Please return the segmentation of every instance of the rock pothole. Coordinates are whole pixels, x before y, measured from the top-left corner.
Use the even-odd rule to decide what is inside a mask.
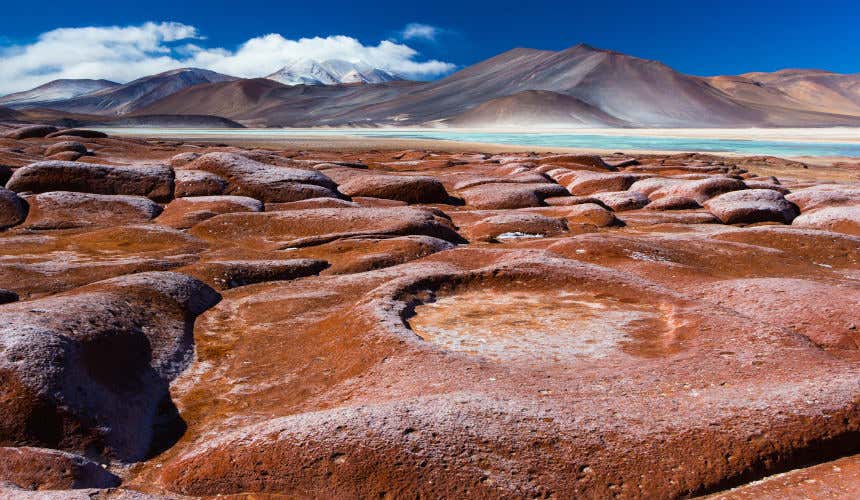
[[[535,359],[553,362],[574,362],[581,359],[601,359],[620,351],[634,355],[651,355],[663,351],[664,341],[671,331],[664,306],[637,302],[592,292],[573,290],[543,291],[485,288],[444,295],[415,307],[414,316],[408,320],[410,328],[422,339],[445,350],[500,361]]]

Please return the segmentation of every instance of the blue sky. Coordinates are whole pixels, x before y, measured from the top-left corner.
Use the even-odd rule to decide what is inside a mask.
[[[136,48],[157,53],[170,49],[173,59],[184,61],[212,61],[217,51],[235,53],[248,41],[275,32],[285,41],[341,35],[355,40],[363,47],[380,47],[380,41],[389,40],[395,45],[382,48],[400,53],[376,56],[396,58],[392,64],[418,78],[433,78],[455,66],[463,67],[517,46],[559,50],[581,42],[663,62],[683,72],[700,75],[735,74],[750,71],[770,71],[788,67],[813,67],[842,72],[860,72],[860,2],[839,0],[814,2],[793,0],[744,2],[736,1],[565,1],[437,1],[433,2],[391,1],[366,2],[333,0],[296,2],[151,0],[140,3],[94,0],[70,7],[68,1],[39,0],[37,9],[27,2],[7,2],[0,32],[0,67],[14,68],[13,75],[0,84],[0,91],[33,83],[40,75],[61,76],[115,72],[103,76],[126,80],[138,72],[169,64],[165,59],[122,70],[119,59],[109,58],[84,66],[84,59],[114,46],[113,41],[101,39],[99,47],[75,45],[92,32],[64,32],[55,46],[33,47],[43,34],[59,28],[142,26],[146,23],[175,22],[195,29],[192,37],[184,38],[162,33],[156,45]],[[42,66],[32,61],[61,46],[66,57],[81,59],[73,69],[61,68],[65,62],[46,56]],[[403,35],[408,24],[420,24],[411,37]],[[222,69],[236,58],[211,63],[215,69]],[[206,50],[192,59],[184,50]],[[445,65],[415,66],[431,60]],[[127,33],[119,31],[116,36],[127,40]],[[304,45],[292,45],[294,50],[303,50]],[[249,69],[254,63],[244,60]]]

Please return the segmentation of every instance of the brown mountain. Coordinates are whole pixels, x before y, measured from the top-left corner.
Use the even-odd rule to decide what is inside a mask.
[[[760,103],[763,96],[772,96],[782,98],[783,106],[824,113],[860,116],[860,74],[840,74],[819,70],[795,69],[787,69],[771,73],[749,73],[734,77],[717,77],[709,79],[709,83],[740,100]]]
[[[566,127],[578,125],[585,127],[619,127],[630,126],[630,124],[614,117],[574,97],[555,92],[538,90],[529,90],[487,101],[448,120],[448,124],[459,127],[484,127],[489,126],[504,127],[538,126],[549,127],[555,126]]]

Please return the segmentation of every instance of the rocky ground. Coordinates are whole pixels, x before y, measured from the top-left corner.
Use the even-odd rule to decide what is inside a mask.
[[[860,169],[849,164],[821,179],[813,166],[774,158],[723,158],[707,155],[611,155],[397,151],[297,151],[109,137],[93,131],[0,127],[0,135],[0,363],[0,486],[4,497],[141,498],[282,494],[288,497],[678,497],[713,494],[721,498],[857,496],[860,484],[860,252]]]

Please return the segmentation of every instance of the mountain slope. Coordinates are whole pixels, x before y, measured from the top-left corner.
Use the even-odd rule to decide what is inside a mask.
[[[247,125],[268,127],[291,126],[343,125],[355,121],[360,121],[362,107],[391,99],[423,84],[418,82],[402,81],[363,85],[354,84],[330,85],[303,85],[289,86],[267,79],[261,78],[209,84],[187,88],[138,111],[133,114],[164,114],[168,113],[216,115],[239,121]]]
[[[44,107],[55,101],[65,100],[102,90],[119,86],[120,84],[106,80],[78,79],[58,79],[29,90],[15,93],[0,97],[0,105],[9,107],[36,106]]]
[[[735,78],[742,79],[767,92],[778,93],[786,98],[789,105],[801,109],[826,113],[860,115],[860,74],[840,74],[819,70],[786,69],[771,73],[748,73]],[[746,101],[750,101],[750,96],[743,93],[745,89],[729,87],[720,84],[725,77],[716,77],[708,80],[713,84],[730,95]]]
[[[330,60],[319,62],[307,59],[300,59],[290,63],[280,70],[265,78],[287,85],[334,85],[344,83],[381,83],[400,79],[399,77],[385,70],[372,67],[364,63],[353,63],[341,60]]]
[[[183,68],[141,78],[120,86],[109,88],[82,96],[62,101],[51,103],[51,108],[67,112],[118,115],[135,111],[185,88],[200,84],[235,80],[237,78],[207,70],[192,68]]]
[[[459,127],[500,127],[504,128],[535,127],[618,127],[629,126],[629,124],[606,113],[571,96],[549,91],[528,90],[508,96],[492,99],[446,121],[446,124]]]

